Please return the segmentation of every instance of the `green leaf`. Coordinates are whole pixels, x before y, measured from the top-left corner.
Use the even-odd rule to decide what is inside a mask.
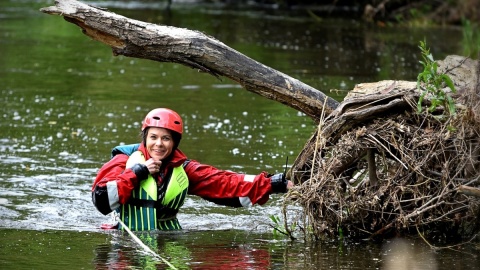
[[[341,227],[338,227],[338,231],[340,239],[341,238],[343,238],[344,234],[343,236],[343,231]]]
[[[269,216],[272,221],[276,224],[280,223],[279,222],[277,218],[273,215],[271,215]]]
[[[434,62],[433,55],[432,54],[428,54],[427,57],[430,61]]]
[[[442,74],[441,77],[447,86],[451,89],[453,93],[456,93],[456,90],[453,82],[449,76],[445,74]]]
[[[422,111],[422,103],[424,98],[426,94],[425,90],[424,92],[421,93],[423,94],[421,94],[417,103],[417,109],[418,113],[421,113]]]
[[[291,224],[291,231],[295,231],[297,223],[296,222],[293,222],[292,226]]]
[[[447,96],[449,112],[451,115],[455,115],[456,113],[456,105],[453,99],[449,96]]]

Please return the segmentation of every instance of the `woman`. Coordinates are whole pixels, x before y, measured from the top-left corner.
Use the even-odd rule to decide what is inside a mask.
[[[142,142],[138,144],[118,146],[112,150],[112,159],[101,167],[92,188],[92,199],[94,204],[99,211],[106,215],[113,211],[117,212],[122,222],[132,230],[177,230],[181,228],[176,216],[185,199],[187,193],[198,196],[218,204],[235,207],[248,206],[266,203],[271,193],[284,193],[293,185],[291,181],[286,180],[283,174],[270,175],[265,172],[255,175],[249,175],[226,171],[188,159],[184,153],[178,148],[183,132],[182,118],[174,111],[164,108],[157,108],[147,114],[142,125]]]

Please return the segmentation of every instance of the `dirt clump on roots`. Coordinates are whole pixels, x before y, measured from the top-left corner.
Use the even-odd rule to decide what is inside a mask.
[[[334,112],[320,121],[318,128],[297,158],[288,175],[296,182],[296,186],[287,196],[303,208],[303,231],[317,238],[345,236],[355,239],[383,239],[395,236],[417,234],[431,241],[454,242],[474,237],[480,229],[480,94],[478,76],[479,70],[477,61],[456,56],[451,56],[440,62],[440,70],[451,77],[457,90],[455,94],[451,93],[456,103],[456,114],[448,117],[441,106],[431,112],[416,112],[420,93],[415,82],[389,81],[357,85]],[[421,104],[425,108],[431,105],[428,98]]]

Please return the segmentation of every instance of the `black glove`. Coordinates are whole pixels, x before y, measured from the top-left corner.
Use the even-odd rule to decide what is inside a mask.
[[[131,169],[135,174],[137,178],[139,181],[147,179],[149,175],[149,171],[146,165],[138,163],[131,167]]]
[[[284,174],[283,173],[279,173],[270,177],[272,189],[272,193],[286,193],[288,181],[286,179]]]

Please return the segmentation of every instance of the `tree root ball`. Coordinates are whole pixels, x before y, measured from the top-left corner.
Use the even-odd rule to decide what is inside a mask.
[[[334,237],[341,235],[361,239],[382,239],[400,235],[418,234],[431,241],[452,242],[473,237],[480,230],[480,188],[480,142],[479,101],[478,62],[453,55],[440,62],[441,70],[453,79],[457,92],[449,94],[456,100],[456,115],[447,115],[441,106],[430,112],[425,109],[430,105],[431,97],[424,100],[422,106],[424,110],[418,113],[417,104],[421,91],[417,89],[415,82],[384,81],[376,83],[358,85],[334,112],[320,121],[318,128],[297,158],[288,175],[296,182],[296,187],[289,196],[290,200],[302,206],[305,232],[310,232],[315,238]]]

